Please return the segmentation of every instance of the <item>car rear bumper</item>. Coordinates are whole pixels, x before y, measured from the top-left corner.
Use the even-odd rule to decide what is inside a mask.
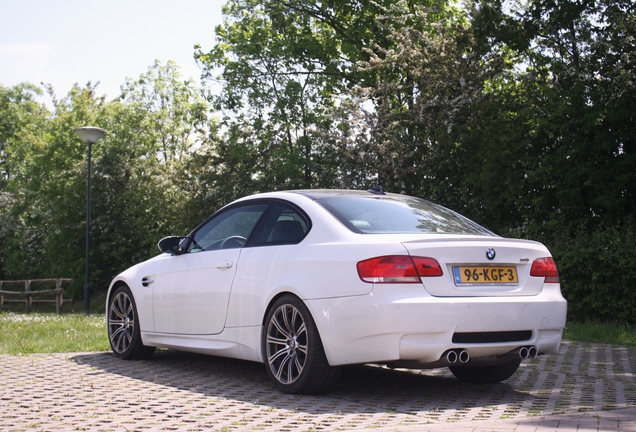
[[[377,362],[414,361],[423,368],[439,366],[442,355],[450,349],[466,350],[475,363],[501,362],[501,356],[521,346],[535,346],[539,355],[557,352],[565,325],[567,302],[562,296],[558,284],[547,284],[539,295],[519,297],[447,298],[433,297],[411,285],[392,285],[376,286],[370,295],[361,296],[310,300],[306,302],[311,311],[319,330],[327,357],[331,365],[338,365]],[[453,343],[454,333],[486,333],[511,331],[529,331],[529,339],[521,341],[474,343]]]

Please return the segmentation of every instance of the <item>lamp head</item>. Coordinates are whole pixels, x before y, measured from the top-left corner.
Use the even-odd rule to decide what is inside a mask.
[[[93,144],[99,140],[103,135],[107,133],[107,131],[103,129],[97,127],[91,126],[84,126],[76,129],[74,131],[78,136],[83,143],[89,145]]]

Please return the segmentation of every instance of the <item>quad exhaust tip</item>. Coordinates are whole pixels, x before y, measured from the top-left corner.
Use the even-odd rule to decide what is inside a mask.
[[[458,362],[465,364],[470,360],[470,356],[468,352],[464,349],[459,349],[455,350],[448,350],[445,355],[445,360],[450,364],[454,364]]]
[[[466,349],[452,349],[445,352],[442,356],[446,363],[452,365],[458,363],[465,364],[470,361],[470,355]],[[535,358],[538,354],[538,350],[536,346],[522,346],[502,355],[504,357],[526,359],[530,359]]]
[[[514,350],[507,354],[508,357],[517,357],[523,359],[534,358],[538,355],[538,351],[536,346],[523,346]]]
[[[463,349],[452,349],[445,352],[441,357],[445,360],[447,364],[454,364],[458,363],[465,364],[470,361],[470,356],[467,350]],[[538,350],[536,346],[522,346],[511,351],[503,355],[504,357],[519,358],[523,360],[535,358],[538,354]]]

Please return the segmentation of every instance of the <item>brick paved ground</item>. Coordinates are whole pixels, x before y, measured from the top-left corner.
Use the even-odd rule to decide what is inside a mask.
[[[463,431],[605,430],[636,431],[636,348],[564,342],[558,355],[544,356],[523,364],[517,374],[503,384],[479,386],[465,384],[457,380],[444,368],[428,371],[394,370],[371,366],[350,367],[345,370],[338,386],[328,394],[317,396],[282,395],[271,385],[261,364],[164,350],[158,351],[151,361],[128,362],[119,360],[108,353],[80,353],[20,356],[0,355],[0,430],[102,430],[106,431],[157,430],[211,430],[298,431],[331,430],[416,431],[422,430]]]

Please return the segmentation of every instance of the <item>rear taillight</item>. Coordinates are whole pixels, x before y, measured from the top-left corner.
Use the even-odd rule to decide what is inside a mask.
[[[559,283],[560,281],[557,267],[552,257],[547,257],[545,258],[541,258],[534,260],[530,272],[530,276],[539,277],[545,277],[544,283]]]
[[[411,257],[414,263],[417,271],[420,277],[436,277],[444,275],[438,261],[432,258],[426,257]]]
[[[435,259],[426,257],[414,257],[399,255],[394,256],[387,256],[377,257],[358,262],[357,267],[359,276],[364,282],[375,283],[421,283],[420,277],[430,277],[441,276],[443,273],[439,264]]]

